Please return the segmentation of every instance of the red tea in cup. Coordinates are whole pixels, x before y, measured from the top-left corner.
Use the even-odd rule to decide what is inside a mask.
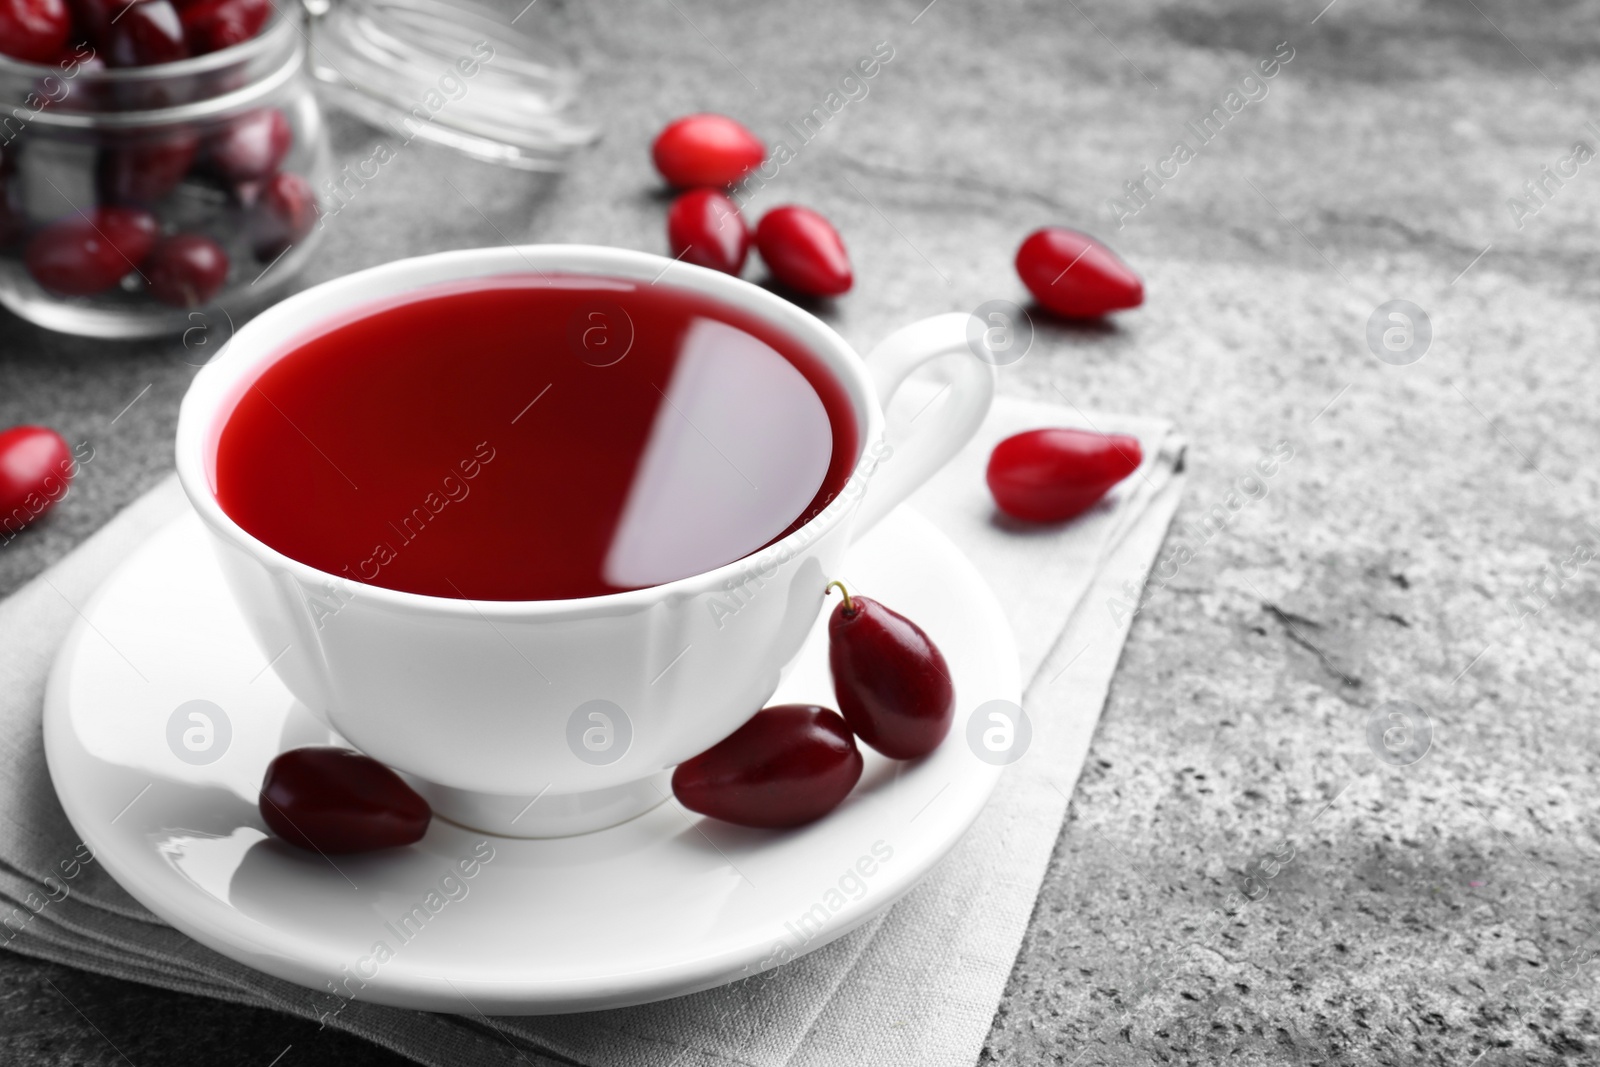
[[[842,489],[858,457],[858,429],[850,398],[821,360],[769,322],[697,293],[666,285],[579,275],[527,275],[438,287],[299,339],[245,388],[221,427],[216,450],[215,494],[224,511],[247,532],[285,556],[346,579],[417,594],[487,600],[543,600],[589,597],[670,582],[741,559],[800,527]]]

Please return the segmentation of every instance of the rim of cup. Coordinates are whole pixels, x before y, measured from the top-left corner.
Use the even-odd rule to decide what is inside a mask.
[[[198,372],[181,402],[176,437],[176,471],[185,494],[212,532],[256,559],[315,587],[337,582],[359,589],[362,601],[399,610],[479,617],[602,616],[726,589],[728,581],[768,570],[753,565],[799,545],[789,559],[842,522],[860,499],[864,466],[884,434],[884,419],[876,391],[860,355],[830,326],[787,300],[741,278],[648,253],[593,245],[527,245],[445,252],[394,261],[324,282],[277,303],[240,327],[215,358]],[[792,533],[719,567],[660,584],[592,597],[543,600],[471,600],[400,591],[325,571],[281,553],[245,530],[224,511],[215,492],[215,453],[220,434],[238,400],[265,369],[309,339],[338,326],[429,295],[480,288],[490,278],[538,275],[545,272],[666,284],[706,295],[755,315],[791,335],[823,363],[849,395],[858,428],[856,455],[843,491]]]

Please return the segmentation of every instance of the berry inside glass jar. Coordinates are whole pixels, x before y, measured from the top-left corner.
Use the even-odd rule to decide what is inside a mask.
[[[56,330],[103,337],[155,336],[226,324],[275,296],[307,260],[318,235],[319,207],[315,190],[328,169],[324,125],[305,68],[299,8],[261,0],[143,0],[122,12],[123,0],[0,0],[0,252],[0,303],[26,319]],[[29,32],[8,33],[9,19]]]

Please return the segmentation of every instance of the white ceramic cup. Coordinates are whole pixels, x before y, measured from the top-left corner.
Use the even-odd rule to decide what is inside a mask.
[[[968,350],[967,313],[938,315],[894,332],[863,361],[835,331],[795,305],[739,278],[646,254],[604,247],[544,245],[451,252],[394,262],[318,285],[272,307],[245,325],[196,377],[181,406],[176,443],[177,470],[184,490],[210,532],[230,588],[266,656],[291,692],[352,745],[409,777],[443,816],[489,832],[532,838],[586,832],[629,819],[667,798],[669,769],[732,733],[770,698],[823,606],[825,589],[852,539],[873,525],[951,458],[974,435],[993,398],[994,368]],[[628,279],[696,292],[755,315],[803,344],[844,388],[857,423],[859,450],[847,485],[810,522],[751,556],[665,584],[591,598],[536,601],[476,601],[428,596],[348,581],[285,556],[245,531],[225,513],[216,496],[216,444],[235,403],[297,340],[439,288],[546,272]],[[944,356],[958,356],[950,389],[900,440],[886,441],[884,405],[915,370]]]

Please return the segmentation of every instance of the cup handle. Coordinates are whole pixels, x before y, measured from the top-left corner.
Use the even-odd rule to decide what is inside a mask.
[[[937,397],[925,414],[919,414],[903,437],[887,441],[893,450],[874,469],[856,518],[853,536],[858,538],[919,488],[971,440],[987,414],[993,398],[996,374],[993,366],[973,355],[968,338],[969,313],[953,312],[928,318],[897,330],[877,345],[865,359],[883,409],[886,413],[894,395],[916,370],[937,359],[954,354],[964,355],[943,399]]]

